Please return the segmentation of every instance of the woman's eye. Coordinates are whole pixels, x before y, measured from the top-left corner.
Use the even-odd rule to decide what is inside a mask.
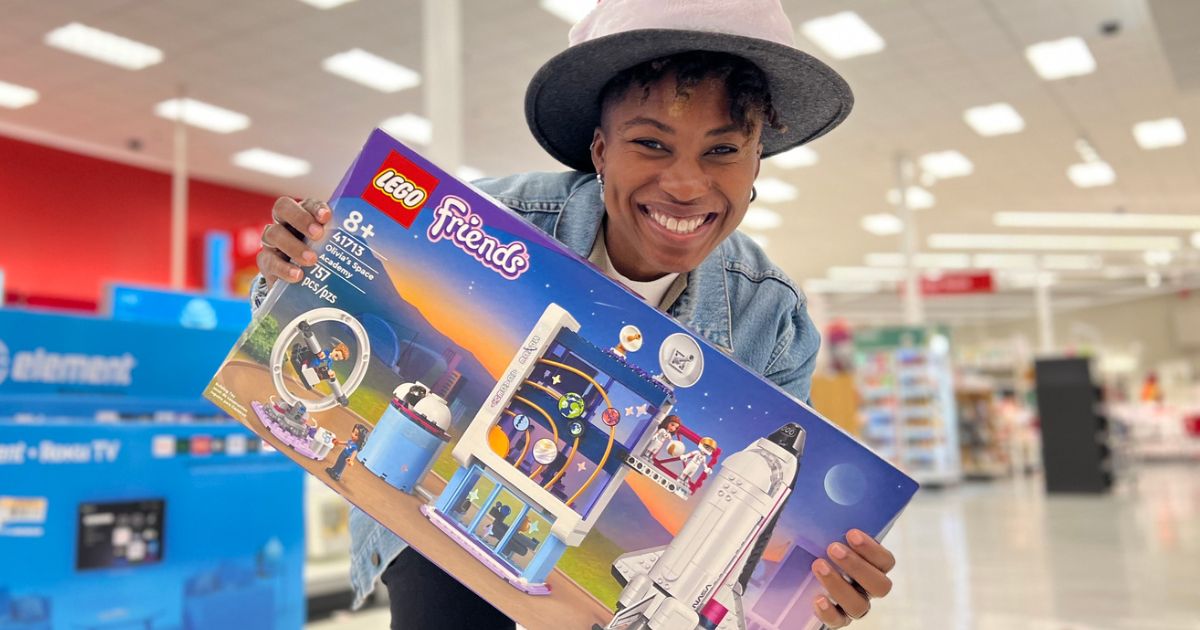
[[[647,139],[640,139],[634,141],[635,143],[646,147],[652,149],[656,150],[660,150],[664,148],[658,141]]]
[[[730,145],[722,145],[712,149],[711,152],[718,155],[727,155],[732,154],[737,152],[738,148]]]

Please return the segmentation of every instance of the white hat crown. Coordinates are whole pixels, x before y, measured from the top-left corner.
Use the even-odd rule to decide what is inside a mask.
[[[617,33],[643,29],[665,29],[698,31],[729,34],[765,40],[795,48],[794,30],[779,0],[600,0],[594,8],[569,31],[568,41],[571,46]]]

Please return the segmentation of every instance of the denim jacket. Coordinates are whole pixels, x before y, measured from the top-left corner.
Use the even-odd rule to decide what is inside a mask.
[[[805,296],[753,241],[736,231],[687,276],[686,287],[666,312],[754,371],[761,374],[798,399],[807,402],[820,338],[807,314]],[[605,213],[596,176],[580,172],[534,173],[478,181],[473,184],[582,257],[588,258],[601,226]],[[405,542],[358,509],[351,510],[349,526],[353,545],[351,579],[356,594],[355,607],[362,603],[387,565],[407,546]]]

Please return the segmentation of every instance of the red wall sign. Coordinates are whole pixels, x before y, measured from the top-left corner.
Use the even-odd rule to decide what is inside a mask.
[[[935,295],[952,295],[982,293],[994,293],[994,286],[992,274],[988,272],[962,272],[960,273],[944,273],[935,277],[921,277],[921,294],[928,296]]]

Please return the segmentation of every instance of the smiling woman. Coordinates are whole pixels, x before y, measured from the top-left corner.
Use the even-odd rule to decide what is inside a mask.
[[[649,61],[621,72],[607,83],[601,95],[601,120],[591,145],[592,162],[604,186],[604,200],[608,213],[604,238],[615,270],[631,280],[646,281],[696,268],[739,224],[747,211],[763,148],[761,139],[764,125],[781,130],[762,71],[745,60],[729,54],[692,51]]]
[[[779,0],[603,0],[570,31],[570,47],[547,62],[531,80],[526,93],[526,119],[536,140],[572,173],[532,173],[475,182],[476,186],[604,271],[802,401],[807,400],[819,340],[802,294],[750,239],[734,232],[748,211],[762,158],[792,149],[829,132],[847,116],[854,101],[846,82],[826,65],[794,47],[794,32]],[[360,512],[353,512],[349,524],[355,544],[353,571],[360,602],[380,575],[388,588],[394,627],[447,628],[512,628],[514,623]],[[812,614],[831,627],[841,627],[870,610],[870,597],[883,597],[890,589],[891,553],[856,529],[828,549],[830,560],[817,560],[812,568],[827,593],[810,602]],[[331,214],[325,203],[281,198],[275,205],[276,224],[263,233],[265,249],[258,259],[265,279],[298,282],[307,248],[294,234],[321,239]],[[473,251],[485,238],[469,217],[444,215],[447,232],[435,233]],[[746,567],[756,567],[771,533],[767,531],[747,556]],[[433,300],[422,311],[446,307],[444,300]],[[741,578],[744,588],[752,569]]]

